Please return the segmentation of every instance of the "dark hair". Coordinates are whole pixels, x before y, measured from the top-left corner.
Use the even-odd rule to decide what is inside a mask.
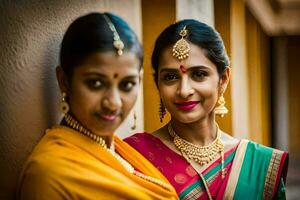
[[[93,53],[98,52],[117,51],[113,45],[113,33],[103,15],[105,15],[110,19],[124,44],[124,50],[129,51],[135,53],[137,57],[140,61],[140,66],[142,66],[143,58],[143,53],[141,45],[136,35],[133,31],[125,21],[119,17],[110,13],[92,13],[78,18],[70,25],[65,34],[61,45],[60,58],[60,63],[62,68],[66,74],[68,78],[71,78],[75,67],[81,64],[86,58],[88,56]]]
[[[226,52],[222,39],[218,32],[211,27],[201,22],[194,20],[190,19],[186,19],[173,24],[168,27],[160,34],[155,43],[155,46],[152,55],[152,67],[154,71],[154,76],[155,82],[157,85],[158,77],[158,72],[159,60],[162,53],[165,49],[169,47],[174,45],[181,37],[179,33],[185,26],[188,31],[187,40],[192,43],[203,49],[208,59],[214,63],[217,67],[217,70],[220,76],[228,66],[229,68],[229,59]]]

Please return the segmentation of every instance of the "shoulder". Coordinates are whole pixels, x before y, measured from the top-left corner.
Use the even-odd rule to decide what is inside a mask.
[[[36,152],[40,150],[36,148],[33,153],[28,159],[25,164],[19,180],[18,190],[18,194],[20,199],[36,199],[37,197],[40,199],[45,199],[49,198],[58,199],[65,198],[60,187],[61,183],[61,178],[64,172],[68,167],[64,165],[59,157],[52,154],[48,152],[47,153],[43,152]]]
[[[155,138],[152,134],[147,132],[142,132],[144,133],[136,133],[131,136],[124,139],[125,142],[131,145],[144,145],[144,144],[149,142],[150,139],[150,141],[155,139]]]
[[[85,152],[82,151],[74,145],[66,141],[61,138],[54,135],[52,133],[59,130],[55,130],[49,129],[46,133],[28,158],[25,163],[19,180],[19,184],[21,188],[27,187],[26,191],[29,189],[33,189],[33,190],[37,188],[42,189],[49,191],[52,186],[56,188],[55,191],[59,191],[59,187],[66,177],[69,177],[76,172],[74,170],[79,168],[79,167],[83,162],[88,160],[90,156]],[[49,190],[47,189],[49,186]]]
[[[28,158],[23,168],[23,176],[27,178],[34,177],[40,177],[39,181],[40,180],[48,181],[53,178],[58,176],[63,175],[62,173],[76,162],[77,158],[76,157],[80,157],[81,152],[73,146],[65,141],[57,139],[50,140],[48,135],[45,135],[36,147]]]
[[[249,140],[245,140],[247,144],[247,149],[249,149],[249,151],[252,151],[258,154],[263,155],[273,155],[271,154],[279,155],[288,154],[288,152],[276,149],[277,148],[272,148],[256,142]]]
[[[222,131],[221,132],[221,140],[222,142],[225,146],[225,151],[232,148],[237,147],[238,143],[239,145],[240,140],[235,138],[228,134]]]
[[[262,170],[265,167],[265,171],[280,176],[282,175],[285,180],[287,170],[288,162],[288,152],[269,147],[250,140],[245,140],[244,138],[240,143],[238,149],[242,149],[238,152],[244,154],[244,162],[254,165],[258,168]]]
[[[149,154],[149,152],[156,153],[160,153],[160,148],[161,150],[164,146],[160,139],[155,136],[151,133],[143,132],[145,133],[138,133],[131,136],[123,140],[140,153],[145,156]]]

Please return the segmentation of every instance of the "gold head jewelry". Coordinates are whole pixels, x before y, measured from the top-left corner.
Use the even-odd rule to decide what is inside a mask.
[[[133,174],[138,177],[145,180],[160,186],[166,189],[171,191],[172,189],[170,185],[158,179],[144,174],[138,171],[136,171],[132,165],[124,159],[116,152],[115,151],[114,147],[114,143],[108,148],[105,141],[102,137],[95,134],[90,131],[84,127],[73,117],[69,114],[66,114],[64,118],[66,122],[69,127],[88,137],[93,140],[97,143],[104,149],[112,155],[129,173]]]
[[[105,15],[103,15],[109,27],[113,33],[113,41],[114,39],[113,46],[117,49],[117,53],[119,56],[123,54],[124,43],[123,42],[120,38],[120,37],[114,25],[110,19]]]
[[[193,160],[202,166],[208,163],[214,159],[215,159],[220,152],[221,156],[224,150],[224,146],[220,139],[221,135],[221,134],[218,128],[217,129],[217,136],[215,140],[210,144],[206,146],[199,146],[189,142],[183,139],[176,134],[172,127],[171,123],[169,123],[168,128],[169,133],[173,138],[173,142],[176,147],[184,154],[187,155],[188,158]]]
[[[179,35],[181,36],[181,39],[178,40],[173,47],[173,56],[180,60],[180,61],[184,59],[189,57],[190,46],[186,39],[185,40],[186,35],[187,37],[188,31],[186,28],[186,26],[184,26],[184,28],[180,31]]]
[[[218,104],[219,104],[214,110],[215,114],[221,116],[219,117],[224,117],[224,115],[228,113],[228,110],[225,106],[225,99],[223,95],[222,93],[218,100]]]

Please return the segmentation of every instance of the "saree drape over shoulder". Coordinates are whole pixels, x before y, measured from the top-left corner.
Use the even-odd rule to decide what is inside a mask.
[[[226,151],[224,155],[224,164],[226,175],[222,180],[221,171],[221,158],[208,165],[201,173],[206,181],[213,199],[219,200],[224,199],[285,199],[285,190],[284,186],[287,171],[288,153],[260,145],[248,140],[241,140],[238,145]],[[143,155],[158,168],[175,188],[180,199],[196,199],[203,200],[208,198],[204,185],[198,173],[188,161],[182,156],[169,149],[161,140],[148,133],[138,133],[124,140],[128,143]]]
[[[40,200],[47,199],[51,200],[62,199],[161,199],[177,199],[176,191],[172,188],[169,190],[129,173],[111,154],[89,138],[69,128],[62,126],[57,126],[47,131],[26,162],[20,177],[17,194],[17,198],[29,200],[40,199]],[[144,174],[157,178],[167,183],[167,179],[147,160],[135,150],[117,137],[114,138],[116,151],[136,169]]]

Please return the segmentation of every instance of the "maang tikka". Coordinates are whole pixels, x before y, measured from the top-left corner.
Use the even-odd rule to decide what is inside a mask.
[[[120,57],[123,54],[124,44],[122,40],[121,40],[119,35],[114,25],[109,18],[109,16],[108,18],[105,14],[103,15],[109,27],[113,33],[113,41],[114,39],[113,46],[117,49],[117,53]]]
[[[178,60],[182,61],[184,59],[189,57],[190,46],[186,39],[185,39],[188,33],[188,29],[187,31],[186,26],[184,26],[184,27],[179,33],[179,34],[181,37],[181,39],[180,39],[174,44],[173,49],[173,56],[177,58]]]

